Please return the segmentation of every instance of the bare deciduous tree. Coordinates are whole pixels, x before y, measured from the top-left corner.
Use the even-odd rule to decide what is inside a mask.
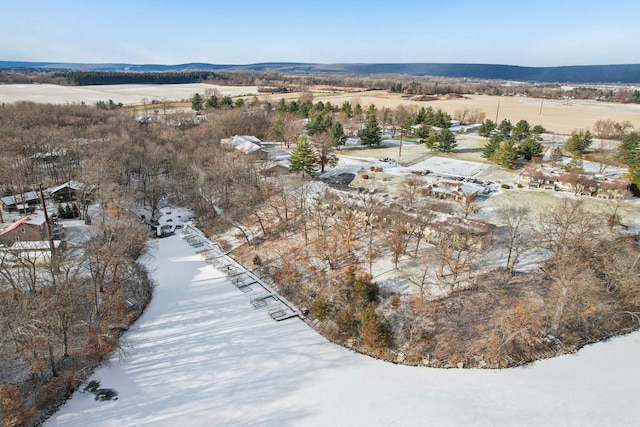
[[[506,248],[507,252],[505,268],[513,274],[515,267],[519,261],[521,254],[531,247],[531,239],[529,227],[529,213],[527,209],[523,207],[518,207],[510,206],[503,211],[501,215],[505,225],[506,237]]]

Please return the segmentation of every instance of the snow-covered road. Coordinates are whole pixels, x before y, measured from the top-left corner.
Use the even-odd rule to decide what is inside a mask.
[[[126,335],[128,354],[97,370],[92,378],[119,392],[118,401],[96,401],[91,394],[79,392],[47,421],[46,426],[245,426],[249,425],[304,426],[635,426],[640,418],[640,332],[587,347],[576,354],[538,362],[527,367],[505,370],[449,370],[400,366],[372,359],[330,343],[297,318],[275,323],[264,309],[253,310],[247,295],[239,291],[219,272],[209,265],[179,235],[157,241],[152,263],[157,284],[153,300],[144,314]]]

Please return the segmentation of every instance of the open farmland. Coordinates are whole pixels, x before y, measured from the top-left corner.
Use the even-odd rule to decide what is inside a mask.
[[[494,120],[497,114],[498,120],[508,119],[515,123],[522,119],[534,124],[540,124],[552,133],[569,134],[572,130],[591,128],[596,121],[610,119],[620,122],[627,121],[632,123],[636,129],[640,128],[640,105],[603,102],[587,100],[543,100],[525,97],[508,97],[477,95],[467,95],[463,97],[430,101],[417,101],[400,94],[392,94],[385,91],[351,91],[343,89],[328,91],[312,90],[315,101],[330,102],[336,106],[345,101],[356,102],[364,106],[374,103],[378,108],[385,107],[393,109],[401,105],[428,106],[445,111],[452,115],[458,110],[476,108],[486,113],[487,117]],[[28,101],[59,104],[84,102],[89,104],[110,99],[117,103],[121,102],[126,105],[141,104],[145,102],[179,101],[189,98],[197,92],[203,95],[209,91],[218,90],[221,94],[233,97],[252,96],[257,94],[257,86],[224,86],[201,83],[188,84],[162,85],[139,85],[61,86],[46,84],[16,84],[0,85],[0,103],[10,103],[21,101]],[[302,93],[294,92],[287,94],[260,95],[259,98],[274,103],[283,97],[289,100],[298,99]]]
[[[477,95],[466,95],[460,98],[442,99],[431,101],[416,101],[399,94],[392,94],[385,91],[368,91],[350,93],[320,93],[314,94],[314,101],[330,102],[335,105],[339,105],[345,101],[357,102],[363,105],[375,104],[378,108],[385,107],[392,109],[401,105],[410,106],[439,108],[452,115],[457,111],[465,108],[472,109],[477,108],[487,114],[487,118],[495,121],[497,112],[498,120],[507,119],[515,123],[523,119],[533,124],[539,124],[552,133],[569,134],[574,130],[591,128],[596,121],[610,119],[620,122],[629,121],[633,124],[635,128],[640,128],[640,104],[625,104],[593,101],[589,100],[546,100],[524,97],[512,97]],[[298,93],[288,94],[287,99],[296,99],[301,95]],[[276,95],[271,95],[272,102],[281,98]]]
[[[49,84],[18,84],[0,85],[0,103],[12,103],[20,101],[27,101],[56,104],[79,103],[93,104],[99,101],[105,101],[110,99],[116,103],[121,103],[128,105],[168,101],[179,101],[188,99],[197,92],[203,95],[208,92],[218,91],[223,95],[227,95],[232,97],[257,94],[257,88],[253,86],[223,86],[200,83],[189,84],[145,85],[140,84],[122,85],[67,86],[61,86]]]

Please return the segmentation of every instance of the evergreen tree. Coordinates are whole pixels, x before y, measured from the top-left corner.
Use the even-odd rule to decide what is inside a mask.
[[[203,100],[199,93],[195,93],[191,100],[191,108],[196,111],[201,111],[203,108]]]
[[[377,119],[375,106],[372,104],[369,108],[367,113],[365,127],[360,133],[360,136],[364,144],[370,146],[375,145],[379,145],[381,141],[381,133],[379,125]]]
[[[529,124],[526,120],[520,120],[515,126],[512,130],[512,135],[510,136],[518,142],[522,141],[530,135],[531,129]]]
[[[378,318],[375,312],[375,303],[370,303],[363,310],[359,329],[359,333],[364,345],[372,349],[382,349],[388,346],[390,338],[389,328],[382,322]]]
[[[423,124],[417,129],[416,134],[417,136],[424,141],[428,138],[432,129],[431,125]]]
[[[331,125],[330,129],[330,133],[334,140],[336,146],[342,145],[345,143],[346,139],[346,135],[345,135],[343,127],[341,123],[336,121]]]
[[[426,111],[425,107],[421,107],[414,121],[414,124],[423,124],[426,118]]]
[[[478,129],[478,135],[483,137],[488,138],[491,136],[492,131],[496,129],[496,123],[489,119],[486,119],[481,125]]]
[[[353,111],[351,105],[349,101],[344,101],[341,107],[341,111],[349,118],[352,118],[353,116]]]
[[[543,153],[543,148],[542,146],[535,136],[532,135],[528,137],[519,145],[518,150],[519,154],[523,156],[527,161],[531,160],[534,157],[539,156]]]
[[[376,283],[373,282],[371,275],[367,274],[357,275],[355,269],[352,265],[347,271],[345,275],[345,279],[341,287],[341,294],[347,304],[359,309],[366,307],[370,303],[375,302],[379,292]]]
[[[429,129],[427,137],[424,140],[425,146],[430,150],[434,150],[438,148],[438,136],[437,132],[429,127],[430,126],[423,125],[423,128],[427,127]]]
[[[631,167],[635,164],[640,160],[640,134],[637,132],[631,132],[624,137],[621,142],[619,149],[619,153],[621,158],[627,165]]]
[[[290,172],[302,172],[302,176],[314,174],[317,170],[316,166],[317,160],[315,153],[309,142],[306,138],[301,137],[292,151],[290,159]]]
[[[434,126],[437,126],[436,121],[435,111],[434,111],[433,107],[428,107],[425,111],[424,117],[423,124]]]
[[[289,112],[293,113],[297,115],[299,114],[299,102],[295,100],[294,100],[287,104],[287,112]]]
[[[434,121],[435,121],[434,125],[440,127],[444,129],[448,129],[451,125],[451,120],[452,120],[451,116],[447,113],[440,109],[438,109],[435,114],[435,116]]]
[[[438,138],[438,145],[437,147],[439,151],[445,152],[449,152],[453,150],[457,146],[457,142],[454,134],[447,128],[443,128]]]
[[[514,141],[510,140],[502,142],[500,146],[496,151],[492,159],[498,164],[506,168],[511,169],[515,168],[517,161],[518,151]]]
[[[312,135],[325,132],[329,130],[333,124],[331,116],[323,110],[311,110],[309,113],[307,128],[309,135]]]
[[[546,132],[546,129],[540,125],[536,125],[531,129],[531,133],[537,136],[539,136],[543,133]]]
[[[227,95],[223,97],[220,103],[221,107],[233,107],[233,102],[230,96]]]
[[[492,160],[495,154],[500,147],[502,140],[501,134],[496,132],[490,139],[483,149],[482,153],[482,157],[483,157],[489,160]]]
[[[298,105],[298,114],[304,118],[308,118],[309,117],[309,113],[312,111],[313,107],[313,103],[309,98]],[[322,111],[323,107],[318,110]]]
[[[508,139],[511,135],[512,130],[513,126],[509,120],[505,119],[503,119],[503,121],[497,126],[497,130],[502,134],[503,140],[504,140]]]
[[[207,99],[205,103],[205,108],[210,109],[215,109],[219,107],[219,101],[218,97],[214,94],[208,98]]]
[[[572,135],[567,142],[565,146],[565,149],[576,156],[580,156],[586,152],[591,146],[593,141],[593,137],[591,133],[587,130],[588,131],[573,132]]]

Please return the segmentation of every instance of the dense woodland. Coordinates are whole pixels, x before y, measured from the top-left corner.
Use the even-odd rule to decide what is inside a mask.
[[[316,189],[311,174],[335,161],[334,147],[363,127],[374,147],[382,127],[399,132],[409,123],[444,120],[443,113],[432,109],[385,110],[367,106],[315,104],[310,98],[272,105],[255,102],[212,105],[201,99],[199,120],[192,114],[173,114],[142,122],[126,110],[104,110],[84,105],[59,106],[19,103],[0,108],[0,182],[3,194],[15,194],[76,179],[91,189],[78,203],[93,207],[93,217],[86,216],[88,239],[42,264],[0,262],[0,417],[6,426],[33,424],[79,385],[110,352],[127,345],[117,339],[151,299],[152,285],[139,261],[148,244],[148,233],[131,213],[134,206],[145,205],[156,213],[161,207],[175,205],[193,209],[201,228],[215,239],[225,232],[237,237],[240,247],[221,237],[220,242],[264,277],[272,279],[278,290],[301,307],[309,307],[320,331],[329,338],[375,356],[411,363],[439,366],[509,366],[572,350],[587,343],[637,328],[640,317],[640,248],[636,237],[618,234],[615,209],[599,218],[590,214],[578,203],[566,202],[541,223],[515,207],[506,213],[506,225],[495,235],[510,251],[503,268],[478,275],[473,268],[484,245],[465,226],[470,206],[440,203],[424,197],[419,184],[408,179],[393,202],[342,189]],[[219,140],[241,133],[310,149],[298,165],[311,173],[271,177],[262,171],[268,164],[221,145]],[[421,291],[412,297],[381,290],[370,276],[372,264],[385,255],[397,264],[401,257],[411,257],[415,268],[406,278]],[[519,274],[512,268],[523,252],[535,244],[551,254],[539,273]],[[425,228],[440,214],[448,216],[450,226],[423,238]],[[630,143],[629,154],[635,156],[640,148]],[[436,296],[429,292],[433,285],[443,291]],[[126,304],[128,298],[138,302],[133,310]]]

